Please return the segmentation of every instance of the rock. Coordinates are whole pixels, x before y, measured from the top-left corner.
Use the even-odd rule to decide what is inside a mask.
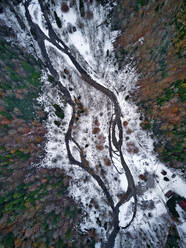
[[[149,212],[148,215],[148,217],[152,218],[151,217],[153,216],[152,213]]]
[[[161,174],[165,176],[166,174],[167,176],[167,173],[164,169],[163,171],[162,169]]]
[[[169,178],[168,177],[164,177],[164,181],[169,181]]]

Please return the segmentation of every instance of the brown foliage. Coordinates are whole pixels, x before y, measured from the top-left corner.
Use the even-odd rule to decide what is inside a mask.
[[[21,247],[22,241],[22,239],[21,238],[17,238],[14,242],[14,244],[15,248],[17,248]]]
[[[99,141],[99,143],[103,143],[101,144],[105,143],[105,137],[103,135],[99,135],[98,137]]]
[[[94,134],[96,134],[100,132],[100,128],[96,127],[92,130],[93,135]]]
[[[61,8],[62,12],[67,13],[69,10],[69,8],[67,4],[66,3],[62,3]]]
[[[128,122],[126,121],[125,122],[124,120],[123,125],[125,128],[128,124]]]
[[[181,114],[180,116],[179,106],[172,106],[172,104],[168,103],[170,104],[165,104],[165,105],[161,107],[161,109],[160,113],[162,117],[162,119],[166,120],[167,123],[175,124],[179,124],[181,122],[182,118]]]
[[[95,238],[95,228],[94,230],[93,228],[89,230],[89,236],[93,238]]]
[[[89,161],[88,160],[84,160],[84,164],[85,166],[89,166]]]
[[[132,132],[132,130],[131,129],[127,129],[126,133],[129,134],[133,133]]]
[[[142,174],[140,174],[139,177],[141,180],[146,181],[146,176]]]
[[[135,145],[134,143],[130,142],[128,143],[127,144],[127,151],[130,153],[138,153],[139,151],[139,150]]]
[[[105,148],[101,145],[96,145],[96,149],[100,151],[101,151]]]
[[[111,162],[106,156],[104,159],[104,164],[107,166],[111,166]]]

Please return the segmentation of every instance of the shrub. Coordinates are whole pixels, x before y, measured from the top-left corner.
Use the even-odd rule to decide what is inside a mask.
[[[55,109],[55,113],[59,118],[64,119],[64,113],[60,106],[56,104],[53,105]]]
[[[69,10],[69,8],[67,4],[66,3],[62,3],[61,8],[62,12],[67,13]]]
[[[89,20],[93,19],[93,12],[89,10],[86,14],[87,19]]]

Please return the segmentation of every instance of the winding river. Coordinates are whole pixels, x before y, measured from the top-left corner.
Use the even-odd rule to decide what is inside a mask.
[[[135,203],[134,213],[132,219],[128,225],[123,228],[127,228],[132,222],[135,216],[137,207],[137,203],[136,190],[134,180],[129,168],[126,163],[124,159],[121,147],[123,143],[123,129],[121,121],[121,110],[117,98],[113,92],[101,85],[99,83],[92,79],[90,75],[82,67],[76,60],[71,53],[68,47],[57,35],[53,29],[48,17],[46,8],[42,0],[39,0],[40,6],[46,21],[49,32],[49,37],[46,36],[37,24],[33,22],[30,14],[28,8],[31,1],[26,1],[25,3],[26,17],[30,26],[31,32],[34,33],[42,54],[46,66],[49,70],[51,74],[55,79],[57,85],[63,94],[66,101],[72,108],[73,112],[69,125],[68,129],[65,136],[66,148],[68,153],[68,157],[71,164],[74,164],[79,166],[91,175],[97,182],[103,191],[107,199],[107,201],[113,212],[113,230],[110,235],[107,242],[104,246],[106,248],[110,248],[114,247],[115,239],[119,230],[120,230],[119,223],[119,210],[120,206],[130,200],[131,197],[134,197]],[[127,191],[123,196],[119,202],[114,206],[113,200],[109,192],[101,178],[95,174],[93,170],[85,165],[85,159],[82,155],[81,161],[77,161],[73,156],[70,147],[69,142],[72,140],[78,147],[79,145],[74,140],[72,136],[72,128],[74,124],[75,118],[75,104],[73,101],[67,88],[66,88],[58,81],[59,77],[57,72],[53,66],[47,53],[47,50],[45,46],[45,40],[51,42],[55,47],[68,56],[74,65],[81,75],[82,80],[86,83],[93,87],[100,92],[108,97],[112,103],[114,107],[114,119],[112,119],[111,124],[112,136],[109,149],[112,154],[112,144],[118,152],[120,158],[120,162],[126,174],[128,182],[128,187]],[[119,139],[116,138],[115,129],[117,125],[119,132]]]

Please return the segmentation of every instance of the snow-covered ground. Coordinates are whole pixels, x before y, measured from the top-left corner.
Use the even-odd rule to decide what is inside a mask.
[[[171,220],[167,212],[165,194],[169,189],[186,198],[185,184],[179,176],[174,177],[174,173],[159,161],[153,151],[153,141],[149,134],[140,128],[140,114],[134,103],[125,100],[126,96],[136,89],[136,83],[138,76],[134,68],[128,65],[120,71],[114,58],[113,43],[118,33],[110,31],[110,27],[104,23],[109,7],[94,3],[89,5],[85,4],[85,12],[90,11],[94,14],[92,19],[81,18],[78,5],[72,6],[67,13],[61,13],[60,1],[56,1],[56,5],[51,7],[51,14],[55,10],[62,23],[62,28],[58,28],[53,15],[50,16],[52,25],[59,37],[66,43],[77,60],[83,67],[97,82],[113,91],[116,95],[122,111],[122,123],[125,122],[123,136],[123,145],[122,149],[126,163],[131,171],[137,188],[138,205],[136,217],[130,227],[126,230],[121,230],[116,238],[115,248],[126,247],[148,247],[163,247],[166,239]],[[116,154],[113,159],[117,169],[111,164],[109,156],[108,144],[109,123],[114,110],[112,104],[108,98],[84,82],[68,57],[54,47],[48,40],[46,46],[53,65],[59,75],[61,83],[70,90],[72,99],[80,103],[85,111],[81,114],[73,129],[73,137],[83,149],[89,166],[102,178],[116,205],[120,198],[121,194],[127,190],[127,179]],[[104,240],[108,238],[109,231],[111,227],[112,212],[106,201],[106,198],[96,181],[89,176],[86,172],[77,166],[69,164],[64,138],[72,112],[71,106],[65,104],[59,91],[47,81],[47,73],[43,71],[43,93],[39,99],[48,113],[48,119],[46,125],[48,129],[45,158],[40,166],[63,168],[72,178],[69,193],[74,200],[81,204],[87,214],[80,228],[84,231],[91,228],[95,228],[98,236]],[[30,13],[33,19],[40,27],[43,32],[48,36],[47,28],[37,0],[33,0],[29,8]],[[133,198],[120,208],[120,226],[124,227],[129,223],[133,213]],[[184,241],[186,233],[186,227],[184,223],[183,211],[179,209],[181,221],[177,224],[179,232]],[[65,117],[62,121],[55,115],[54,104],[58,104],[64,111]],[[71,150],[75,158],[80,161],[79,152],[75,144],[71,143]],[[168,180],[164,180],[162,170],[166,171]],[[141,180],[140,175],[145,175],[146,180]],[[55,121],[60,121],[60,127],[56,126]],[[143,44],[143,38],[141,38],[138,45]],[[38,50],[36,43],[34,43],[36,51]],[[98,242],[96,248],[102,245]],[[24,14],[22,6],[20,11]],[[26,35],[21,35],[25,39]]]

